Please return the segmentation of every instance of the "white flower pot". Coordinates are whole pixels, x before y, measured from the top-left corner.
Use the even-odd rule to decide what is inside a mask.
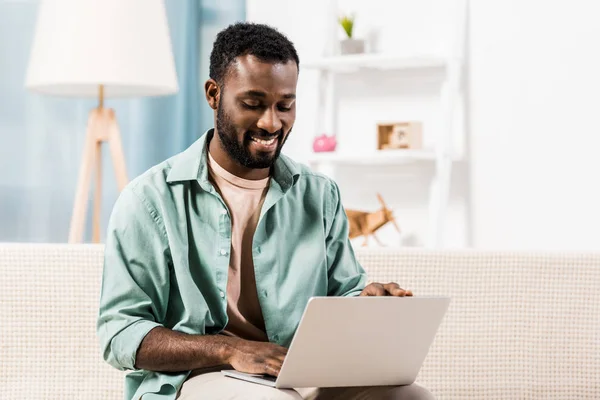
[[[365,41],[361,39],[345,39],[340,41],[340,46],[341,54],[355,54],[364,53],[365,49]]]

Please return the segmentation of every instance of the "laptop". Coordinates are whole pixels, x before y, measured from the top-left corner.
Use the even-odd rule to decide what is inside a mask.
[[[278,377],[258,374],[249,374],[231,370],[220,371],[226,376],[278,388],[335,387],[402,385],[412,384],[417,376],[450,303],[450,298],[418,296],[408,297],[314,297],[310,299],[292,341]]]

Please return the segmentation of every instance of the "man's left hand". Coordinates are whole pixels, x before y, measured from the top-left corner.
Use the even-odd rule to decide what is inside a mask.
[[[372,283],[366,286],[360,294],[360,296],[393,296],[398,297],[413,296],[412,291],[405,289],[400,288],[398,284],[393,282],[385,284],[377,283]]]

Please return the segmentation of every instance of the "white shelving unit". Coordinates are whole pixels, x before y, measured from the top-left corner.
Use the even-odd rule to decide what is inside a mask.
[[[317,69],[324,71],[339,73],[349,73],[367,69],[376,70],[394,70],[411,69],[434,68],[445,68],[447,61],[446,59],[429,56],[409,57],[402,57],[392,54],[372,54],[367,53],[363,54],[336,56],[311,60],[302,64],[302,68]]]
[[[334,175],[337,167],[351,165],[371,165],[392,166],[419,163],[433,164],[434,173],[429,186],[428,218],[429,222],[425,246],[431,248],[443,247],[444,222],[449,200],[450,182],[453,164],[460,156],[452,153],[454,120],[458,102],[462,102],[461,87],[461,75],[463,68],[463,50],[455,52],[461,56],[454,58],[446,58],[427,55],[407,56],[396,54],[363,54],[326,57],[302,62],[300,68],[318,70],[320,74],[319,97],[317,106],[318,112],[315,128],[315,132],[339,133],[337,124],[339,107],[338,79],[341,74],[375,74],[383,70],[400,74],[416,70],[424,72],[433,69],[440,70],[443,76],[440,90],[441,112],[440,116],[442,131],[434,148],[429,150],[367,150],[361,154],[349,154],[338,151],[329,153],[313,153],[309,161],[312,167],[328,175]],[[464,35],[464,26],[459,26],[457,30],[460,36]],[[463,19],[459,24],[465,24]]]
[[[392,150],[383,150],[381,151],[372,151],[361,154],[345,154],[337,152],[325,153],[314,153],[308,161],[313,164],[342,164],[365,165],[399,165],[418,162],[430,162],[435,161],[436,155],[433,151],[419,150],[404,150],[400,151]]]

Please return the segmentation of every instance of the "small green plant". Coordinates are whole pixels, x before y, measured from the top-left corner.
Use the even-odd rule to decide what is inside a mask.
[[[354,15],[350,15],[348,16],[343,16],[339,18],[339,22],[349,39],[353,38],[352,37],[353,32],[354,20],[355,19]]]

